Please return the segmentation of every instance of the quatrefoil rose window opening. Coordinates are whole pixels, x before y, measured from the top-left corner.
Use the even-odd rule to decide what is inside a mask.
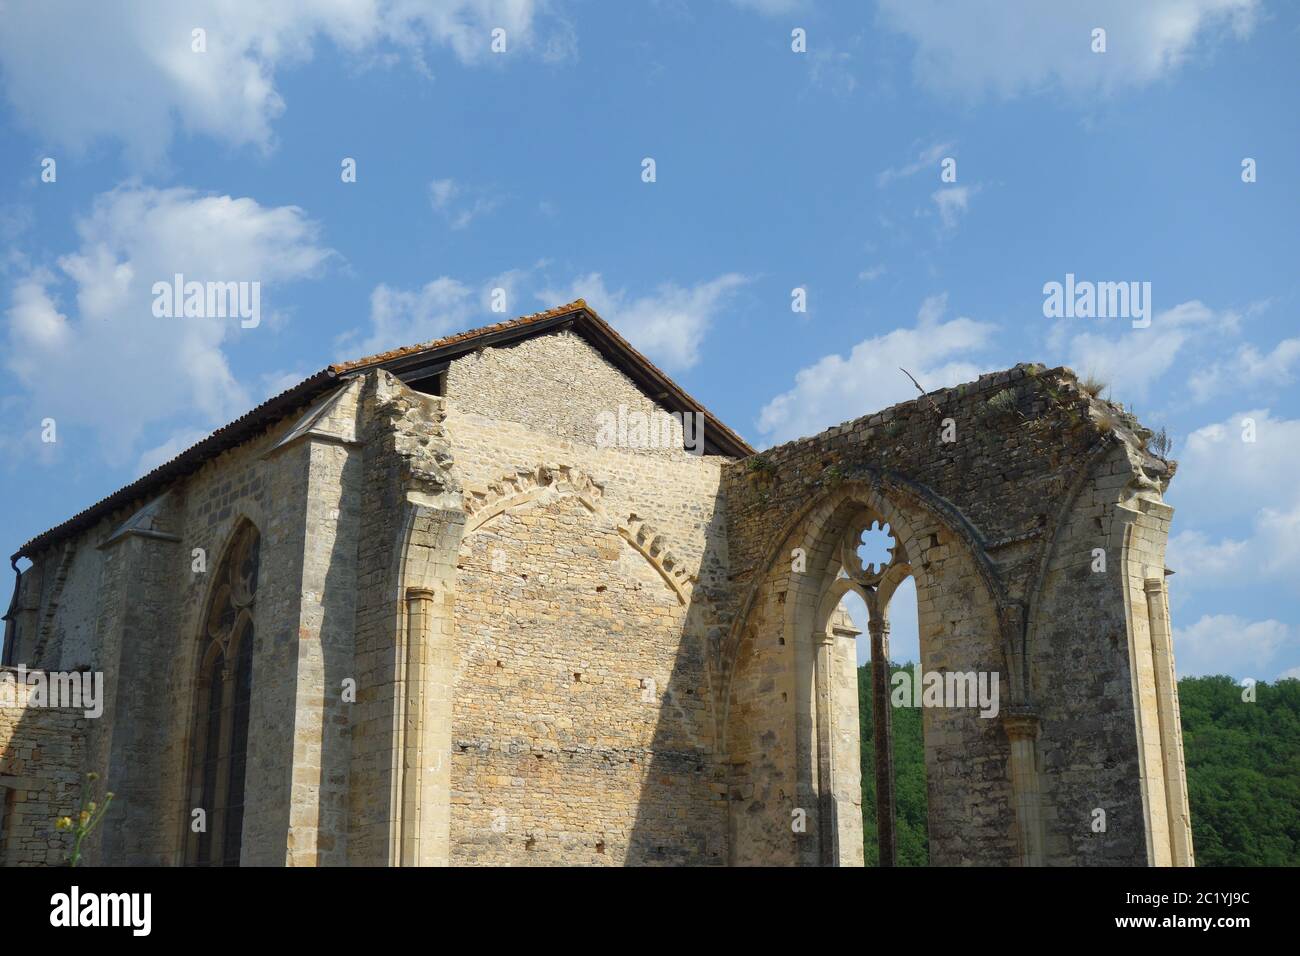
[[[870,516],[850,525],[842,550],[842,561],[846,574],[864,584],[873,584],[879,581],[884,573],[897,557],[898,542],[888,523]]]

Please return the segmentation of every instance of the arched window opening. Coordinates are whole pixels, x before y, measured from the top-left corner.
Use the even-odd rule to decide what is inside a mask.
[[[925,866],[929,864],[927,784],[922,710],[917,707],[897,705],[900,696],[910,705],[913,695],[894,695],[899,673],[912,683],[914,671],[920,668],[919,629],[915,583],[910,575],[904,578],[890,597],[887,609],[889,628],[890,745],[894,786],[895,866]],[[871,641],[858,641],[858,701],[864,855],[867,867],[881,864],[875,765],[876,732],[872,701]],[[852,591],[842,603],[864,635],[868,632],[868,612],[864,601]]]
[[[260,539],[256,528],[245,522],[239,529],[216,574],[204,620],[203,649],[197,677],[195,715],[191,740],[189,805],[185,809],[187,864],[198,866],[239,866],[242,841],[249,716],[251,700],[254,633],[252,607],[257,587]]]
[[[920,667],[918,604],[911,564],[892,527],[869,509],[864,509],[847,522],[838,552],[838,567],[819,605],[827,636],[818,639],[832,647],[843,635],[857,634],[856,646],[832,654],[825,666],[828,677],[819,676],[819,704],[828,711],[818,722],[830,730],[819,738],[829,744],[817,777],[833,792],[826,806],[837,823],[827,828],[831,843],[823,848],[823,863],[919,866],[928,864],[927,795],[923,713],[912,705],[914,695],[893,693],[905,674],[909,693],[913,687],[913,672]],[[855,795],[860,795],[862,856],[848,841],[857,825],[848,825],[842,814]],[[848,651],[849,685],[841,685],[835,677],[842,667],[834,661]],[[845,718],[849,718],[856,741],[845,739]],[[836,613],[825,617],[832,605]]]

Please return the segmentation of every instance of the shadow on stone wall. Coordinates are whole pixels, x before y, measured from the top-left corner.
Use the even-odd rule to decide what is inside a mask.
[[[728,793],[727,767],[720,751],[721,717],[716,711],[716,683],[721,677],[713,662],[713,650],[720,638],[726,558],[716,550],[726,539],[725,501],[719,491],[705,537],[708,544],[697,580],[689,595],[683,632],[668,685],[657,689],[656,725],[628,849],[626,865],[727,865]],[[687,710],[697,710],[696,725],[710,730],[710,736],[690,746],[683,746],[681,729],[690,723]]]

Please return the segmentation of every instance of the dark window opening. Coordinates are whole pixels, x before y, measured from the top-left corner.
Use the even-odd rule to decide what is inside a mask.
[[[445,388],[446,370],[440,372],[406,380],[406,384],[413,389],[422,393],[440,397],[445,395]]]
[[[254,639],[252,607],[258,579],[260,540],[257,530],[247,522],[239,529],[218,570],[204,624],[205,652],[201,655],[196,690],[197,697],[191,743],[189,795],[193,805],[185,807],[186,841],[186,863],[198,866],[239,866],[242,841]],[[192,828],[201,820],[202,826],[196,833]]]

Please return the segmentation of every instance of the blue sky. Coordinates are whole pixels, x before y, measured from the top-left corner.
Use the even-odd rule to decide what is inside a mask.
[[[502,319],[489,308],[491,289],[504,288],[511,317],[582,296],[725,421],[758,446],[784,441],[913,396],[900,364],[933,389],[1024,360],[1067,365],[1110,382],[1111,395],[1173,434],[1180,471],[1167,498],[1177,509],[1169,559],[1180,671],[1267,679],[1300,674],[1300,422],[1296,252],[1300,13],[1294,5],[1260,0],[1116,0],[1096,3],[776,0],[599,3],[574,0],[305,0],[275,4],[0,2],[0,331],[7,374],[0,381],[0,522],[7,553],[326,363]],[[261,323],[154,318],[150,286],[174,274],[261,282]],[[1045,319],[1042,286],[1069,273],[1086,280],[1151,282],[1154,316],[1146,330],[1121,319]],[[914,622],[896,608],[896,657],[914,656]],[[807,289],[807,312],[791,311],[792,288]],[[956,159],[956,182],[940,181],[942,159]],[[356,160],[357,182],[341,181],[343,159]],[[1255,420],[1256,442],[1241,442],[1242,419]],[[505,53],[491,51],[493,29],[505,29]],[[1243,159],[1255,159],[1256,182],[1242,182]],[[792,50],[792,30],[806,31],[806,53]],[[46,418],[55,419],[57,442],[41,441]],[[1105,29],[1106,52],[1093,52],[1093,29]],[[642,181],[644,158],[655,159],[655,182]],[[55,160],[55,181],[42,181],[44,159]]]

